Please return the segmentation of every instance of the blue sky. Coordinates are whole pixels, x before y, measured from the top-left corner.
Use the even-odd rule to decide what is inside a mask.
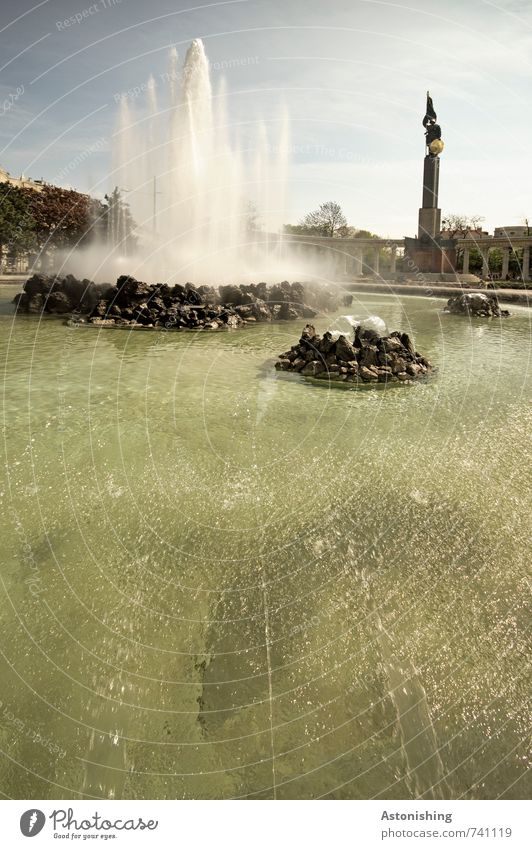
[[[178,0],[98,0],[94,4],[83,0],[2,0],[0,15],[1,60],[0,91],[0,165],[15,174],[22,172],[52,181],[67,170],[62,182],[84,190],[106,176],[110,166],[109,143],[117,116],[114,96],[165,72],[169,47],[175,43],[182,58],[192,37],[203,37],[216,83],[225,62],[231,121],[265,121],[273,138],[281,104],[285,104],[290,114],[293,151],[288,192],[287,220],[295,220],[325,199],[339,200],[353,225],[396,237],[415,233],[421,194],[424,94],[430,88],[447,145],[442,155],[440,197],[443,211],[485,215],[485,228],[532,220],[530,144],[532,125],[532,3],[527,0],[448,0],[408,0],[407,4],[366,0],[248,0],[203,4]],[[80,151],[92,150],[81,165],[69,167]]]

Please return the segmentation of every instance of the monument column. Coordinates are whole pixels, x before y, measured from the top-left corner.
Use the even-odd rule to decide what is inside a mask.
[[[504,281],[508,275],[509,269],[510,247],[502,247],[502,267],[501,276]]]
[[[426,241],[434,242],[440,234],[441,228],[441,211],[438,206],[440,155],[444,147],[441,137],[441,129],[437,122],[437,118],[430,95],[427,91],[427,99],[426,114],[423,122],[426,132],[426,154],[424,159],[422,205],[419,211],[418,228],[418,239]]]
[[[438,156],[427,154],[424,161],[422,207],[419,211],[418,232],[419,239],[429,239],[433,242],[439,234],[441,229],[441,211],[438,207],[439,175],[439,169],[440,161]]]
[[[530,259],[530,247],[526,245],[523,249],[522,270],[522,276],[525,281],[529,279]]]
[[[469,248],[464,248],[463,251],[463,274],[468,274],[469,272],[469,265],[470,255]]]
[[[430,94],[427,91],[426,110],[422,123],[425,130],[425,154],[423,168],[423,181],[422,204],[418,216],[418,233],[416,238],[405,237],[405,256],[410,267],[424,273],[437,274],[456,270],[456,241],[441,233],[441,211],[439,207],[439,187],[440,155],[445,147],[441,137],[442,133]]]

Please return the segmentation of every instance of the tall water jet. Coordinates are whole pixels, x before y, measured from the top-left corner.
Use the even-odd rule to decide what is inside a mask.
[[[171,49],[168,72],[159,78],[170,84],[160,92],[153,76],[145,87],[146,101],[144,105],[136,97],[134,117],[126,96],[120,103],[114,153],[114,183],[129,189],[128,200],[138,225],[141,256],[139,262],[145,276],[182,278],[220,283],[250,278],[278,260],[277,235],[273,255],[268,256],[267,239],[257,231],[257,221],[277,234],[283,222],[288,150],[288,125],[286,115],[272,121],[276,141],[269,141],[266,122],[258,122],[256,135],[242,149],[231,126],[225,81],[221,80],[213,93],[208,61],[202,41],[196,38],[188,49],[180,76],[177,67],[177,50]]]

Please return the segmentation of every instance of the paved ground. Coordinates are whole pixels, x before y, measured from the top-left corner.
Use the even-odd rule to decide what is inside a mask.
[[[27,279],[29,275],[25,274],[26,275],[15,275],[12,274],[8,275],[0,275],[0,283],[4,284],[7,283],[11,283],[16,285],[20,285],[22,283]]]
[[[424,296],[435,296],[447,298],[455,295],[460,291],[488,293],[495,293],[501,302],[517,303],[532,306],[532,288],[528,290],[510,289],[490,289],[467,286],[462,287],[457,284],[429,284],[423,285],[411,283],[398,283],[382,281],[372,281],[364,282],[359,281],[351,283],[342,283],[345,288],[353,292],[391,293]]]

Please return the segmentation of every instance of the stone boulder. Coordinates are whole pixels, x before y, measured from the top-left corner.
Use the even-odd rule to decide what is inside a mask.
[[[72,312],[71,302],[65,292],[61,291],[53,291],[47,296],[45,303],[45,308],[46,312],[58,314],[64,314]]]
[[[41,274],[34,274],[25,282],[23,287],[24,291],[30,298],[37,294],[45,296],[50,293],[56,284],[57,280],[54,276],[50,276]]]
[[[14,301],[18,311],[33,314],[45,312],[65,315],[68,311],[87,314],[92,310],[104,293],[111,289],[116,290],[108,284],[96,284],[88,279],[78,280],[72,275],[67,275],[63,278],[39,274],[34,274],[24,284],[24,291],[15,297]]]
[[[335,351],[337,360],[344,361],[356,360],[356,350],[352,344],[348,341],[344,335],[340,335],[336,342],[336,347]]]

